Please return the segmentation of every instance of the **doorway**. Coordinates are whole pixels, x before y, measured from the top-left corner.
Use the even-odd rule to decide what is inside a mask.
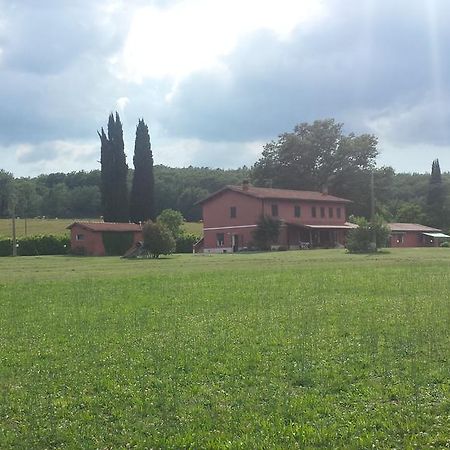
[[[232,246],[233,252],[238,252],[239,248],[239,236],[234,234],[232,236]]]

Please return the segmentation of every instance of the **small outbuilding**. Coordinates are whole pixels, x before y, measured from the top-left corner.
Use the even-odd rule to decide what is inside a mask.
[[[67,227],[71,232],[71,249],[72,253],[81,255],[92,256],[122,255],[132,246],[143,239],[142,232],[142,225],[131,223],[90,222],[75,222]]]
[[[445,234],[439,229],[419,224],[411,223],[391,223],[387,224],[390,231],[389,243],[390,247],[437,247],[444,241],[448,240],[450,236]]]

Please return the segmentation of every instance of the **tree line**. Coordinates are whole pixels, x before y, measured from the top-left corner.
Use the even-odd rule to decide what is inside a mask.
[[[372,135],[343,134],[343,125],[331,119],[307,124],[300,124],[291,132],[281,134],[278,139],[266,144],[260,159],[252,167],[229,170],[201,167],[173,168],[161,165],[153,166],[153,207],[149,217],[156,217],[165,209],[179,210],[188,221],[201,220],[201,210],[195,204],[198,200],[228,184],[239,184],[246,178],[258,186],[313,190],[326,190],[331,194],[351,199],[350,214],[368,217],[370,212],[370,172],[374,173],[377,213],[389,221],[414,222],[426,224],[446,229],[450,228],[450,172],[441,173],[438,160],[433,162],[431,173],[404,173],[397,173],[390,167],[376,167],[378,154],[376,137]],[[0,170],[0,217],[9,217],[8,202],[10,187],[14,182],[16,201],[16,215],[23,217],[43,217],[97,218],[103,215],[102,202],[102,176],[100,170],[56,173],[29,178],[15,178],[10,173]],[[149,148],[148,131],[141,120],[137,128],[134,160],[138,159],[138,131],[141,126],[140,139],[144,141],[143,148]],[[133,192],[133,179],[138,177],[135,170],[127,168],[120,174],[126,185],[126,192]],[[114,131],[109,138],[103,130],[102,147],[105,139],[114,140]],[[148,187],[144,187],[142,197],[148,197]],[[130,209],[133,196],[127,197]],[[128,208],[127,219],[133,218]],[[113,117],[112,122],[117,123],[117,118]]]

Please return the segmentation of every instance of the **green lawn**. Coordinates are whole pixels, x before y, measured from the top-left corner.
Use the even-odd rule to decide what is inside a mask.
[[[373,256],[347,255],[343,251],[327,250],[213,256],[177,255],[159,260],[122,260],[118,258],[44,257],[0,258],[0,448],[252,448],[340,448],[344,449],[389,448],[449,448],[450,442],[450,249],[401,249]]]
[[[74,222],[75,219],[16,219],[16,232],[18,237],[46,234],[60,235],[63,234],[69,235],[69,231],[65,228]],[[12,237],[12,224],[11,219],[0,219],[0,236],[8,237]],[[183,225],[186,232],[201,235],[202,233],[202,223],[191,223],[187,222]],[[80,219],[83,220],[97,220],[95,219]]]

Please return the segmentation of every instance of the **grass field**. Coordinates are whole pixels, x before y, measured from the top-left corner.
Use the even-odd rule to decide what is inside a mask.
[[[207,256],[177,255],[159,260],[122,260],[118,258],[30,257],[0,259],[0,449],[13,448],[243,448],[247,449],[322,448],[363,449],[446,448],[450,447],[450,249],[405,249],[372,256],[350,255],[334,250]]]
[[[65,228],[72,223],[76,219],[16,219],[16,232],[18,237],[46,234],[60,235],[64,234],[69,235],[69,231]],[[0,236],[8,237],[12,237],[12,226],[11,219],[0,219]],[[202,231],[202,223],[191,223],[187,222],[183,225],[186,232],[201,235]],[[96,220],[94,219],[83,219],[86,220]]]

